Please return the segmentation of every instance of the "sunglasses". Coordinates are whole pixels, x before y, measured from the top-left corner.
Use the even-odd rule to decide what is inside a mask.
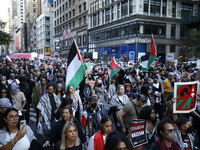
[[[0,92],[6,94],[6,92],[2,92],[4,91]]]

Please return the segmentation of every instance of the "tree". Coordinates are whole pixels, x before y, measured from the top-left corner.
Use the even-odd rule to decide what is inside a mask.
[[[0,30],[0,45],[8,45],[12,42],[11,35],[8,33],[4,32]],[[4,27],[6,23],[1,21],[0,19],[0,27],[3,28],[4,28]]]

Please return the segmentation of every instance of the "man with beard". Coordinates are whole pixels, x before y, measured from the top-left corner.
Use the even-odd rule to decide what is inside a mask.
[[[87,136],[87,141],[89,141],[89,138],[95,134],[99,129],[99,127],[101,119],[101,114],[102,116],[101,110],[97,105],[97,95],[92,95],[88,100],[89,107],[83,112],[82,118],[82,122],[81,124],[84,131],[85,129],[86,138]]]

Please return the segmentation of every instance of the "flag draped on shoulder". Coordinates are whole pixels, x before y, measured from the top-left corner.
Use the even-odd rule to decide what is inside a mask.
[[[74,89],[76,89],[80,83],[84,78],[85,71],[87,70],[87,66],[85,64],[84,60],[80,54],[79,50],[76,44],[75,40],[74,40],[69,53],[67,65],[66,82],[65,87],[65,91],[67,90],[68,86],[73,85]]]
[[[116,63],[114,58],[112,58],[111,66],[110,70],[111,68],[110,79],[110,84],[111,82],[111,81],[115,74],[119,71],[120,71],[121,67],[116,64],[118,63]]]
[[[157,56],[156,47],[155,49],[155,44],[153,36],[153,35],[152,33],[151,40],[151,50],[150,55],[146,55],[141,57],[141,59],[142,63],[141,61],[142,69],[144,71],[148,71],[150,65],[153,63]]]

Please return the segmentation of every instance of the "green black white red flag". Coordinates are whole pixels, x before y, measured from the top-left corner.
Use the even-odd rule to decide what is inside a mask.
[[[149,56],[147,55],[146,55],[142,57],[141,58],[142,63],[141,61],[142,69],[144,71],[148,71],[150,65],[153,63],[157,56],[156,47],[155,49],[155,44],[153,36],[153,35],[152,33],[151,40],[151,51]],[[148,64],[147,62],[148,59]]]
[[[66,91],[68,86],[73,85],[74,89],[76,89],[80,83],[84,78],[85,72],[87,70],[87,66],[85,64],[84,60],[80,54],[79,50],[76,44],[75,40],[74,40],[69,53],[67,65],[66,82],[65,87],[65,91]]]
[[[114,58],[112,58],[111,66],[110,70],[111,68],[110,79],[110,84],[112,80],[112,79],[119,70],[120,72],[121,67],[116,64],[118,63],[116,63]]]

